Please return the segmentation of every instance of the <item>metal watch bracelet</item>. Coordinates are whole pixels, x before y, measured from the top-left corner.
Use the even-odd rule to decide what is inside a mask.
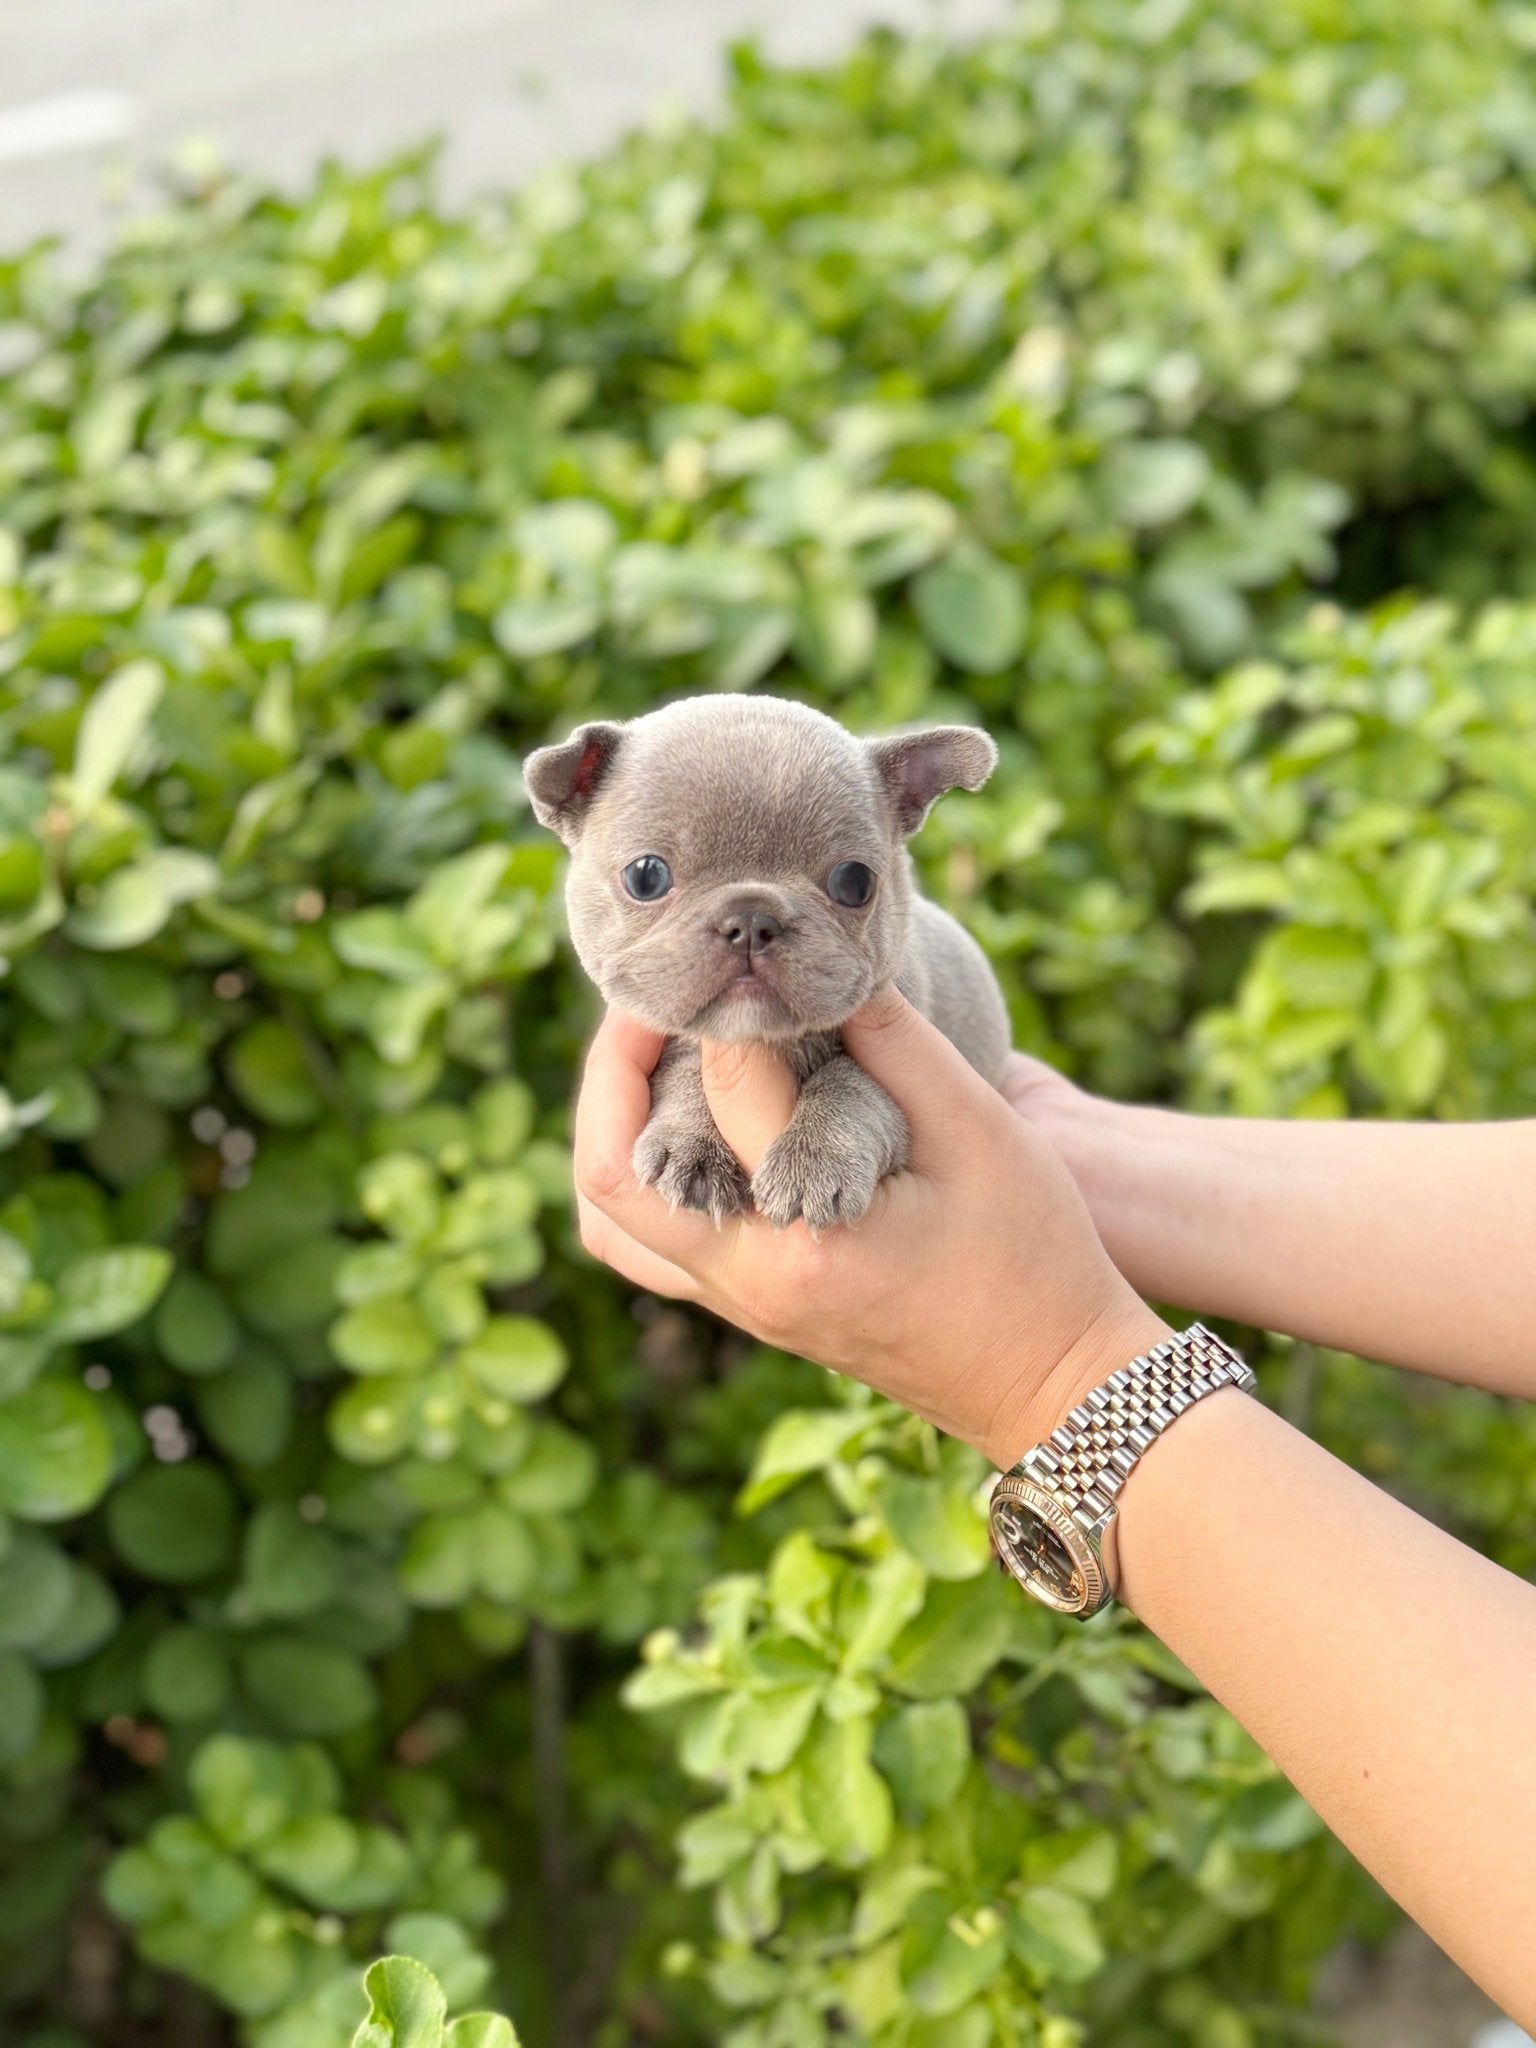
[[[1086,1618],[1112,1599],[1117,1577],[1113,1542],[1117,1497],[1142,1455],[1191,1405],[1226,1386],[1251,1391],[1256,1378],[1240,1354],[1197,1323],[1114,1372],[1067,1415],[1064,1422],[996,1482],[991,1501],[992,1534],[1001,1567],[1020,1580],[1027,1591],[1057,1611]]]

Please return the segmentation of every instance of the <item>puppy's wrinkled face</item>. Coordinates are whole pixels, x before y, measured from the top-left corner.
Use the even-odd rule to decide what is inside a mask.
[[[979,787],[996,757],[989,738],[965,727],[865,743],[806,707],[770,699],[721,696],[686,700],[627,724],[584,726],[569,742],[531,756],[524,771],[536,812],[573,850],[566,898],[577,955],[608,1002],[669,1035],[723,1042],[792,1039],[838,1026],[899,970],[906,936],[911,889],[905,842],[937,795],[958,784]]]

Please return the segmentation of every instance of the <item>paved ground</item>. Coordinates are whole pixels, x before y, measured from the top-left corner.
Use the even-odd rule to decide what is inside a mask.
[[[1323,2002],[1327,2017],[1345,2048],[1530,2048],[1529,2037],[1507,2020],[1501,2020],[1493,2007],[1417,1929],[1404,1928],[1383,1953],[1368,1959],[1347,1953],[1337,1956],[1325,1974]]]
[[[55,230],[86,243],[99,239],[110,216],[103,191],[122,197],[142,168],[190,137],[213,137],[233,160],[286,180],[300,176],[324,152],[364,162],[438,132],[449,138],[444,172],[452,195],[517,180],[547,163],[594,151],[663,106],[707,110],[718,100],[721,50],[732,39],[756,32],[774,54],[810,59],[834,53],[870,20],[910,25],[936,20],[956,35],[975,31],[1007,14],[1005,0],[698,0],[45,0],[13,0],[0,8],[0,248]]]

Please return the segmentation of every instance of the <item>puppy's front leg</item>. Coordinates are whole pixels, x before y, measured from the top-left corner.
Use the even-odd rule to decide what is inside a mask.
[[[639,1181],[656,1187],[673,1204],[706,1213],[717,1221],[752,1207],[747,1178],[715,1126],[703,1091],[699,1045],[673,1038],[665,1047],[651,1078],[652,1115],[635,1144],[632,1162]]]
[[[882,1178],[906,1164],[909,1140],[905,1119],[889,1096],[847,1054],[838,1052],[804,1080],[792,1121],[769,1148],[750,1184],[755,1207],[777,1225],[785,1226],[800,1216],[813,1229],[857,1221],[865,1213]]]

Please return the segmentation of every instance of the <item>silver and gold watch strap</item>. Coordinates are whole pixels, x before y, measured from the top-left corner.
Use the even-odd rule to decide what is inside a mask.
[[[990,1530],[1000,1566],[1017,1579],[1032,1596],[1058,1612],[1086,1619],[1107,1604],[1117,1590],[1117,1497],[1144,1452],[1194,1403],[1225,1388],[1253,1389],[1256,1378],[1239,1355],[1203,1327],[1196,1324],[1113,1373],[1068,1414],[1064,1422],[997,1481],[991,1493]]]
[[[1227,1385],[1250,1391],[1256,1384],[1254,1373],[1238,1353],[1198,1323],[1134,1360],[1091,1391],[1050,1436],[1027,1452],[1014,1470],[1058,1496],[1084,1531],[1103,1520],[1141,1455],[1191,1404]]]

